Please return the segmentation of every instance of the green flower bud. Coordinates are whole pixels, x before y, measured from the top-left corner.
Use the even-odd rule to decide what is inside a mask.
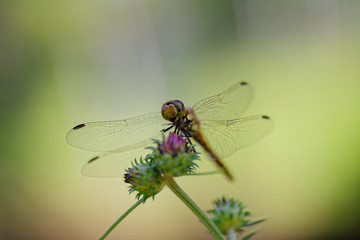
[[[214,208],[208,211],[211,215],[212,220],[223,234],[226,234],[228,230],[232,228],[237,232],[240,232],[244,230],[243,227],[250,226],[261,222],[266,219],[260,219],[256,221],[252,221],[248,219],[244,219],[250,215],[250,211],[244,211],[244,207],[242,203],[232,198],[228,199],[224,197],[215,201],[214,202]]]
[[[139,200],[142,195],[146,199],[149,197],[153,197],[162,190],[164,186],[164,182],[162,177],[160,173],[157,169],[152,166],[151,162],[145,160],[145,162],[141,158],[139,163],[135,159],[135,163],[132,163],[133,167],[126,169],[125,178],[125,183],[130,183],[129,192],[131,193],[135,191],[138,192],[136,196]]]

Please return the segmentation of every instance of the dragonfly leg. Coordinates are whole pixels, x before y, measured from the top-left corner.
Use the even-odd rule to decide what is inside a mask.
[[[192,125],[193,121],[188,119],[186,115],[185,120],[186,120],[183,126],[184,128],[192,130],[192,129],[193,123]],[[190,135],[191,137],[191,134]]]
[[[190,133],[185,129],[182,127],[181,126],[181,130],[182,132],[185,136],[187,140],[190,145],[193,145],[190,139],[190,137],[192,137],[191,133]],[[193,150],[195,151],[194,147]]]
[[[179,129],[177,125],[175,127],[174,133],[180,134],[179,133]]]
[[[191,133],[188,132],[185,128],[181,127],[181,131],[184,133],[185,137],[192,137]]]
[[[171,126],[167,128],[162,130],[164,132],[166,132],[171,129],[174,125],[171,125]]]

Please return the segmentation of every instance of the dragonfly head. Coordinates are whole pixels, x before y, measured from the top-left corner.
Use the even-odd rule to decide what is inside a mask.
[[[185,107],[183,103],[179,100],[170,100],[163,104],[163,105],[161,109],[161,113],[164,119],[169,121],[172,122],[176,121],[177,118],[181,118],[185,117]]]

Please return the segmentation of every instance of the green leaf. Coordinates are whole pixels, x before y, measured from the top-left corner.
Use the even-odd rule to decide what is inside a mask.
[[[250,226],[254,225],[258,223],[260,223],[266,220],[268,218],[264,217],[259,219],[258,219],[247,222],[245,226]]]
[[[251,238],[251,237],[257,233],[258,232],[253,232],[249,234],[248,234],[242,238],[240,239],[243,240],[247,240]]]

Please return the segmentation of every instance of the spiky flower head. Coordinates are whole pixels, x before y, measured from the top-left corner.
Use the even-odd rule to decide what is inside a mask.
[[[138,192],[136,196],[138,199],[143,196],[146,199],[150,197],[153,197],[163,189],[164,185],[163,178],[158,170],[152,165],[150,161],[140,159],[139,163],[136,159],[131,168],[126,169],[125,178],[125,183],[130,183],[129,192],[131,193],[135,191]]]
[[[208,211],[211,215],[212,220],[223,234],[227,233],[229,229],[233,229],[237,232],[240,232],[244,230],[243,227],[250,226],[261,222],[265,220],[264,218],[257,220],[253,221],[249,219],[245,219],[250,215],[250,211],[245,211],[242,203],[232,198],[221,197],[223,198],[215,200],[213,204],[214,208]]]
[[[191,174],[197,166],[195,160],[199,159],[192,145],[189,145],[187,141],[177,134],[172,132],[167,138],[163,138],[163,141],[156,141],[157,147],[150,148],[154,151],[147,158],[151,160],[155,167],[165,176],[169,176],[174,177]]]

